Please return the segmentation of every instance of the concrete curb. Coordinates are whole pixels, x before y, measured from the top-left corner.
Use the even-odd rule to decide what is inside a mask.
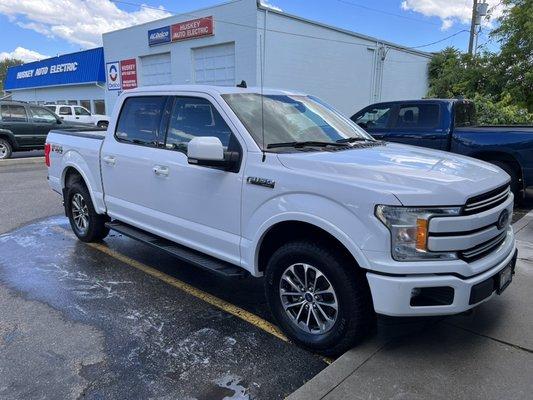
[[[45,158],[41,156],[37,157],[33,157],[16,159],[0,160],[0,168],[4,165],[11,165],[30,164],[37,164],[41,163],[44,164],[45,160]]]
[[[316,400],[324,398],[330,392],[338,386],[384,347],[387,343],[380,343],[374,338],[358,347],[356,351],[349,350],[341,356],[330,365],[286,398],[286,400]],[[533,209],[512,225],[516,235],[530,224],[533,226]]]

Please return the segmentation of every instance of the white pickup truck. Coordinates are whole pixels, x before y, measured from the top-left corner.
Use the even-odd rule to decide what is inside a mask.
[[[512,279],[517,255],[512,227],[513,195],[509,189],[509,176],[495,165],[463,156],[411,146],[378,141],[325,103],[305,94],[285,91],[201,86],[168,86],[140,88],[121,94],[106,132],[51,131],[47,138],[46,153],[50,188],[61,194],[73,230],[81,241],[103,240],[111,229],[166,251],[183,260],[225,276],[264,276],[267,299],[277,323],[294,342],[328,356],[340,353],[364,338],[374,325],[376,313],[394,316],[419,316],[454,314],[469,310],[504,290]]]

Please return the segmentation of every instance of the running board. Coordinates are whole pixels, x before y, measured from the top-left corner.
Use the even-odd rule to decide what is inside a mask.
[[[248,271],[232,264],[213,257],[178,244],[166,239],[116,220],[105,224],[109,229],[113,230],[133,239],[164,251],[181,260],[201,268],[226,277],[239,278],[243,278],[249,275]]]

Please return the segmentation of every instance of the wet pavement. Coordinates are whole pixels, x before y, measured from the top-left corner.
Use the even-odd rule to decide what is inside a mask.
[[[72,238],[66,218],[56,217],[23,227],[11,233],[0,236],[0,315],[6,316],[0,322],[0,357],[7,361],[0,364],[0,397],[4,399],[60,398],[115,399],[280,399],[295,390],[327,366],[323,359],[278,338],[253,325]],[[239,280],[223,279],[178,261],[170,256],[117,235],[106,238],[105,246],[159,270],[265,318],[270,318],[265,302],[261,280]]]

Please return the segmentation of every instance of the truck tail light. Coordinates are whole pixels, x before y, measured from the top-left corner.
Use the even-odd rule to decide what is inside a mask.
[[[50,159],[51,145],[48,143],[46,143],[45,146],[45,163],[47,167],[50,167],[51,164]]]

